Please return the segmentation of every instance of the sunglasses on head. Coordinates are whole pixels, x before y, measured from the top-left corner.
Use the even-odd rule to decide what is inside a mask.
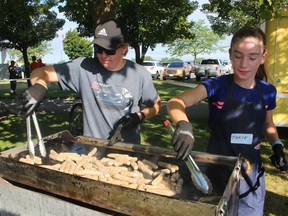
[[[102,54],[103,52],[104,51],[106,55],[115,55],[116,51],[117,48],[110,50],[108,50],[98,45],[95,45],[95,50],[98,54]]]

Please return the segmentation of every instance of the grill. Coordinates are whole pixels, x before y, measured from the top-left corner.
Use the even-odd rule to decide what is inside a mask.
[[[226,175],[222,177],[222,186],[218,187],[211,174],[211,180],[215,192],[211,195],[205,195],[198,191],[189,179],[190,175],[185,171],[185,167],[179,164],[181,177],[185,180],[182,186],[181,193],[174,196],[167,196],[108,183],[41,167],[37,165],[33,165],[25,163],[19,161],[20,158],[28,154],[27,145],[23,145],[0,153],[0,176],[9,182],[27,190],[36,191],[45,196],[51,196],[66,200],[70,203],[82,206],[86,206],[94,211],[109,211],[109,215],[198,215],[227,215],[236,210],[235,200],[231,199],[231,194],[235,193],[235,189],[238,181],[240,162],[239,158],[221,156],[198,152],[192,152],[191,154],[199,166],[201,170],[206,171],[208,167],[212,165],[222,170]],[[132,157],[136,157],[156,162],[160,160],[173,164],[177,164],[175,157],[175,152],[170,150],[148,146],[123,143],[117,143],[112,146],[108,146],[108,140],[96,139],[82,136],[74,137],[67,131],[61,131],[61,132],[44,137],[45,144],[47,152],[51,150],[58,152],[71,152],[80,151],[85,154],[95,147],[98,149],[96,157],[109,153],[126,154]],[[50,165],[55,163],[47,156],[41,160],[43,164]],[[83,147],[80,149],[74,149],[78,145]],[[222,174],[218,172],[216,179]],[[4,211],[9,213],[9,208]],[[37,151],[35,155],[41,155]]]

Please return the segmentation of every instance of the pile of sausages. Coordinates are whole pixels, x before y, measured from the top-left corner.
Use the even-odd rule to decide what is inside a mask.
[[[109,153],[104,157],[98,159],[96,156],[97,149],[95,146],[87,155],[83,154],[81,155],[77,153],[63,152],[58,153],[54,150],[50,150],[49,158],[57,162],[53,165],[43,165],[40,157],[35,156],[32,158],[28,155],[18,160],[25,163],[34,164],[42,167],[59,171],[74,175],[76,175],[87,178],[112,184],[149,192],[167,196],[174,196],[181,193],[183,181],[178,172],[178,166],[167,162],[159,161],[157,163],[144,159],[141,160],[136,157],[132,157],[127,154],[113,153]]]

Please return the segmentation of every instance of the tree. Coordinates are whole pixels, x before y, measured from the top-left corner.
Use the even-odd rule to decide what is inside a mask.
[[[51,40],[56,37],[56,32],[65,24],[65,20],[61,19],[57,19],[57,15],[56,12],[51,11],[51,8],[55,6],[58,2],[58,0],[20,0],[22,1],[14,0],[0,0],[0,47],[9,48],[13,48],[19,50],[23,55],[24,62],[27,67],[29,64],[27,52],[28,48],[37,46],[43,41],[47,41]],[[29,71],[26,69],[26,75],[29,75]]]
[[[71,21],[77,22],[81,29],[81,33],[90,36],[94,33],[95,25],[105,18],[113,18],[117,17],[123,24],[127,26],[128,40],[129,44],[135,51],[136,63],[142,63],[145,58],[146,53],[149,48],[154,49],[156,45],[160,43],[165,44],[169,43],[176,38],[182,38],[187,36],[187,32],[190,27],[190,23],[187,21],[187,17],[198,8],[198,4],[196,1],[182,0],[175,1],[165,0],[144,0],[146,1],[138,0],[99,1],[85,0],[76,1],[72,0],[61,0],[66,2],[68,4],[58,9],[64,12],[66,17]],[[100,18],[101,13],[104,18]],[[93,29],[91,23],[94,24]]]
[[[194,64],[196,64],[197,55],[201,53],[202,54],[209,54],[215,51],[218,51],[223,49],[223,47],[219,47],[218,42],[224,37],[221,37],[214,33],[213,32],[209,27],[205,25],[205,21],[200,19],[197,23],[196,21],[190,30],[192,36],[193,33],[194,37],[187,38],[181,39],[176,39],[175,41],[168,45],[168,51],[172,55],[180,56],[187,55],[193,55],[194,60]]]
[[[149,0],[144,1],[136,0],[120,0],[117,9],[117,16],[128,28],[128,38],[130,45],[135,51],[136,62],[141,63],[145,57],[145,55],[149,48],[154,49],[158,43],[167,44],[173,41],[177,38],[183,38],[188,36],[188,30],[191,24],[187,21],[187,17],[198,8],[198,3],[187,0],[169,1],[171,0],[157,0],[159,1]]]
[[[182,61],[182,59],[178,57],[171,57],[169,60],[169,62],[178,61]]]
[[[64,12],[66,18],[71,21],[78,23],[78,30],[82,36],[86,36],[90,37],[94,35],[94,30],[97,25],[102,21],[107,19],[114,18],[116,14],[116,0],[75,0],[58,0],[63,4],[58,7],[60,12]]]
[[[93,54],[93,49],[89,40],[82,37],[81,37],[79,32],[75,29],[74,30],[70,30],[68,31],[64,40],[64,50],[65,54],[69,57],[70,60],[75,59],[79,57],[91,57]]]
[[[149,56],[145,56],[145,61],[155,61],[155,59],[153,57]]]
[[[39,46],[35,47],[31,47],[27,49],[27,53],[28,57],[35,56],[39,58],[43,58],[44,55],[48,53],[51,53],[52,50],[49,42],[45,41],[43,41]],[[8,52],[9,54],[12,58],[17,60],[17,62],[24,63],[23,54],[18,50],[14,49],[10,49]]]
[[[210,0],[209,3],[203,4],[201,11],[207,14],[208,19],[214,32],[220,35],[228,34],[232,34],[241,26],[247,25],[258,26],[264,20],[271,18],[275,13],[278,17],[280,15],[279,11],[287,4],[287,1],[279,0],[273,0],[275,1],[267,0],[247,0],[243,1],[235,0]]]
[[[168,63],[169,62],[169,58],[167,57],[163,57],[165,58],[161,58],[160,62],[163,63]]]

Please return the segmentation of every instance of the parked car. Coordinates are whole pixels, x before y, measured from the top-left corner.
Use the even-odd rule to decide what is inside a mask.
[[[165,69],[169,63],[170,62],[161,62],[161,64]]]
[[[191,66],[187,63],[189,62],[180,61],[176,61],[174,62],[170,62],[167,66],[164,71],[164,73],[163,77],[167,79],[167,78],[171,78],[186,79],[184,78],[190,79],[191,71]]]
[[[22,78],[24,78],[25,70],[25,68],[23,67],[16,66],[15,68],[17,76],[17,77],[21,79]]]
[[[225,68],[227,73],[229,74],[233,73],[233,70],[231,62],[227,60],[223,60],[222,62]]]
[[[195,74],[197,82],[198,81],[200,81],[201,77],[205,77],[207,79],[211,77],[217,77],[223,75],[227,73],[223,64],[220,59],[203,59],[200,64],[200,65]]]
[[[143,61],[143,64],[142,64],[151,74],[152,78],[156,79],[160,77],[160,73],[162,72],[163,74],[164,70],[164,67],[159,63],[161,62],[155,61]]]

